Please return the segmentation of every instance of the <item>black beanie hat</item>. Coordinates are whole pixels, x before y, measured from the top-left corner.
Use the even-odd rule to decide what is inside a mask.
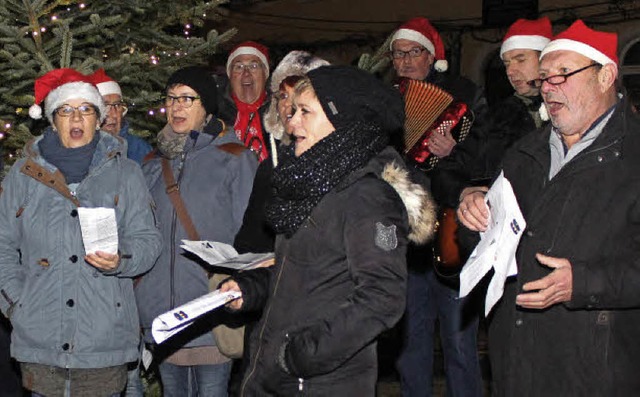
[[[388,132],[396,132],[403,127],[405,117],[404,104],[401,94],[369,73],[355,67],[347,66],[323,66],[306,73],[328,118],[335,127],[339,128],[357,121],[373,122]]]
[[[172,86],[176,84],[180,84],[188,86],[195,90],[199,95],[207,114],[217,115],[218,109],[217,90],[215,81],[209,72],[205,68],[196,66],[190,66],[175,71],[170,77],[167,83],[165,90],[166,91]]]

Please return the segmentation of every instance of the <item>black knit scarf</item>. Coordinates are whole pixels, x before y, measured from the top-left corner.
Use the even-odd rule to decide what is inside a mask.
[[[365,165],[369,160],[386,147],[389,139],[387,134],[375,125],[362,122],[358,122],[339,128],[315,144],[300,156],[283,160],[274,171],[272,179],[275,196],[267,206],[267,220],[278,234],[283,233],[288,237],[292,236],[298,228],[308,217],[320,200],[348,175]]]
[[[100,138],[100,133],[96,131],[91,142],[81,147],[75,148],[67,148],[63,146],[58,134],[51,129],[48,129],[38,144],[42,157],[48,162],[58,168],[65,178],[67,184],[78,183],[82,181],[88,173],[91,162],[96,148]]]

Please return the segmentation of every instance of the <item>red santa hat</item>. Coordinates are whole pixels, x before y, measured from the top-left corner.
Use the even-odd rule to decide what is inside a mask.
[[[535,20],[519,19],[511,25],[504,37],[500,52],[500,58],[506,52],[515,49],[526,49],[542,51],[552,38],[552,27],[549,18],[545,17]]]
[[[551,42],[543,49],[540,58],[551,52],[563,50],[576,52],[602,65],[612,63],[618,67],[617,47],[618,35],[614,33],[593,30],[586,26],[582,20],[576,20],[569,28],[555,36]]]
[[[103,96],[112,94],[116,94],[122,97],[122,92],[119,84],[106,74],[105,70],[101,68],[96,71],[92,76],[93,83],[95,84],[99,92]]]
[[[390,49],[393,50],[393,41],[400,39],[404,39],[417,42],[433,54],[436,60],[434,64],[435,69],[440,72],[445,72],[448,68],[448,63],[445,58],[445,54],[444,45],[440,36],[437,31],[425,17],[416,17],[403,24],[393,35],[390,44]]]
[[[37,119],[42,118],[42,109],[40,105],[44,100],[46,116],[53,125],[53,114],[56,109],[70,99],[83,99],[97,107],[100,115],[100,121],[103,121],[106,114],[106,109],[102,97],[93,82],[93,76],[87,76],[73,69],[67,68],[63,68],[50,71],[36,80],[34,85],[35,97],[34,105],[30,106],[29,113],[30,117]]]
[[[270,76],[269,75],[269,52],[267,47],[263,45],[256,42],[250,41],[246,41],[235,46],[231,51],[228,57],[226,67],[228,77],[231,75],[231,67],[233,60],[237,57],[241,55],[253,55],[257,56],[264,66],[266,73],[266,77]]]

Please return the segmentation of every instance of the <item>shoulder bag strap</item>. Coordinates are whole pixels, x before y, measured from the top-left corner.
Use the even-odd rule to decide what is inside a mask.
[[[175,179],[168,159],[162,157],[161,161],[162,167],[162,173],[166,188],[166,192],[176,212],[178,218],[185,230],[189,239],[195,241],[199,241],[200,239],[199,235],[194,225],[183,200],[179,192],[179,187]]]

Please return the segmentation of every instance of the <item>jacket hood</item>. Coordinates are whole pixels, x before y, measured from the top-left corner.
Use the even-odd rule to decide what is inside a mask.
[[[437,207],[429,192],[420,185],[411,180],[408,170],[394,161],[385,165],[381,175],[382,179],[391,185],[401,198],[407,211],[410,229],[409,240],[417,244],[423,244],[432,240],[435,233],[435,227],[437,219],[436,210]]]
[[[437,218],[437,205],[429,192],[412,177],[402,158],[394,148],[387,147],[372,159],[362,168],[354,172],[338,185],[342,188],[367,174],[372,174],[376,175],[393,187],[402,200],[408,215],[410,229],[409,240],[417,244],[423,244],[432,240],[435,234]]]

